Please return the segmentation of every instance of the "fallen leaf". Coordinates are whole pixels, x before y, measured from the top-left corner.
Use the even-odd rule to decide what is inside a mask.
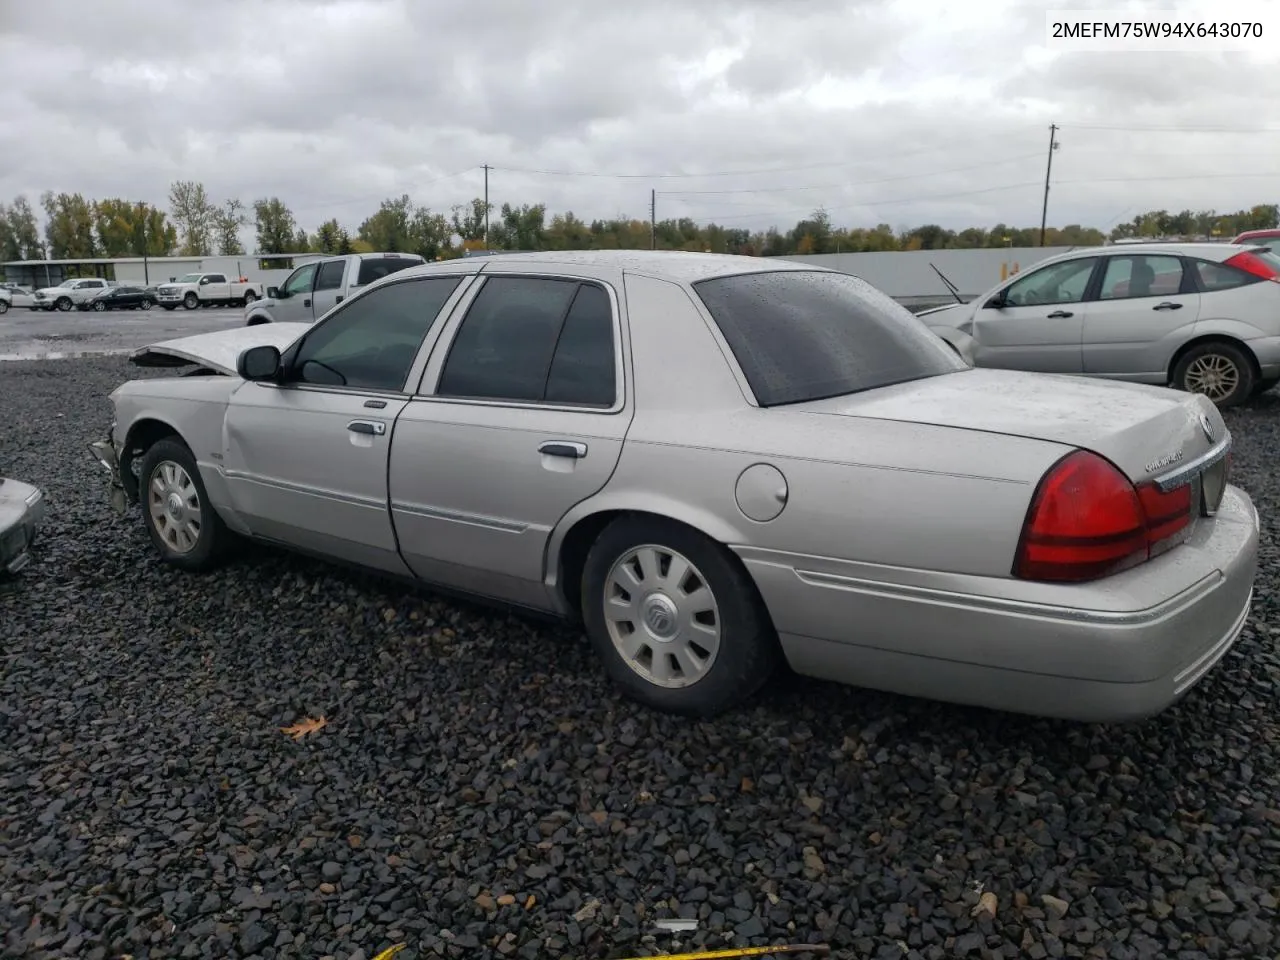
[[[998,899],[994,893],[987,891],[982,894],[978,902],[971,910],[971,917],[975,917],[985,916],[992,919],[995,917],[998,909]]]
[[[362,840],[360,836],[353,834],[348,837],[349,846],[353,848],[358,848],[362,845]]]
[[[406,944],[401,943],[393,946],[377,954],[372,960],[389,960],[398,953],[406,948]]]
[[[534,895],[530,895],[527,899],[525,903],[524,907],[526,911],[531,910],[536,903],[536,898]]]
[[[743,776],[740,787],[741,793],[752,793],[754,790],[754,782],[748,777]]]
[[[315,732],[327,725],[327,719],[322,716],[318,718],[307,718],[291,726],[280,728],[281,732],[292,737],[296,741],[307,735]]]
[[[516,898],[510,894],[504,894],[497,899],[497,904],[500,906],[511,906],[516,902]]]

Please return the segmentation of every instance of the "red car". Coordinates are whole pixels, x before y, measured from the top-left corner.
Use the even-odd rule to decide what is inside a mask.
[[[1280,229],[1261,229],[1241,233],[1232,240],[1232,244],[1250,244],[1268,247],[1272,252],[1280,255]]]

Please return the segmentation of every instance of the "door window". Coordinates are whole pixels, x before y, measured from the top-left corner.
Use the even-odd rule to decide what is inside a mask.
[[[283,290],[287,296],[302,295],[311,291],[317,266],[314,262],[298,268],[286,281]]]
[[[1176,295],[1182,287],[1183,277],[1182,260],[1173,256],[1127,255],[1109,257],[1101,286],[1100,299],[1107,300]]]
[[[1043,304],[1077,303],[1082,301],[1097,259],[1091,257],[1054,264],[1034,271],[1016,281],[1006,289],[1005,300],[1008,306],[1033,306]]]
[[[217,283],[219,284],[227,282],[225,275],[217,274],[211,274],[206,276],[205,280],[211,284]]]
[[[607,293],[598,285],[569,280],[538,278],[494,277],[487,279],[464,319],[450,349],[437,392],[441,396],[465,398],[611,406],[616,392],[612,312]]]
[[[345,267],[345,261],[341,260],[323,262],[319,267],[314,288],[317,292],[329,290],[340,289]]]
[[[461,280],[457,277],[433,277],[388,285],[348,302],[306,337],[291,365],[295,381],[309,384],[399,392],[403,390],[409,370],[425,336],[442,308]]]

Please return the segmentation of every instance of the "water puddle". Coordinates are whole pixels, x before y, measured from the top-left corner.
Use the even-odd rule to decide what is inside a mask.
[[[132,349],[108,348],[75,351],[49,350],[34,349],[8,353],[0,353],[0,362],[13,361],[53,360],[70,359],[81,359],[104,356],[126,356],[132,353]]]

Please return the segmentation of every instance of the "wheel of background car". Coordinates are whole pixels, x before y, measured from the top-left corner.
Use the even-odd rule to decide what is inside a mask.
[[[140,308],[144,310],[150,310],[152,306],[152,301],[147,298],[143,298],[139,304]]]
[[[56,302],[55,306],[58,310],[65,311],[69,311],[72,306],[72,302],[70,298],[64,297],[60,297]]]
[[[186,310],[193,310],[198,306],[199,300],[196,294],[192,292],[188,292],[183,299],[183,305]]]
[[[96,300],[93,305],[93,309],[98,312],[105,311],[106,307],[105,303],[100,300]]]
[[[1174,369],[1172,379],[1175,386],[1189,392],[1204,394],[1220,408],[1229,408],[1244,402],[1252,395],[1256,378],[1252,363],[1242,348],[1227,342],[1209,342],[1192,347],[1180,359]]]
[[[245,290],[243,301],[245,306],[248,306],[257,300],[255,293],[251,290]]]
[[[9,302],[6,300],[0,300],[0,315],[8,312],[9,306]]]
[[[209,502],[207,493],[194,458],[186,445],[172,437],[156,441],[145,453],[141,464],[139,490],[144,522],[152,541],[163,560],[182,569],[195,572],[211,569],[221,561],[230,545],[232,535]]]
[[[710,717],[754,695],[771,675],[779,661],[779,646],[767,611],[751,579],[722,546],[681,525],[660,519],[623,517],[606,526],[588,553],[582,579],[582,612],[588,636],[608,675],[630,698],[656,709],[693,717]]]

